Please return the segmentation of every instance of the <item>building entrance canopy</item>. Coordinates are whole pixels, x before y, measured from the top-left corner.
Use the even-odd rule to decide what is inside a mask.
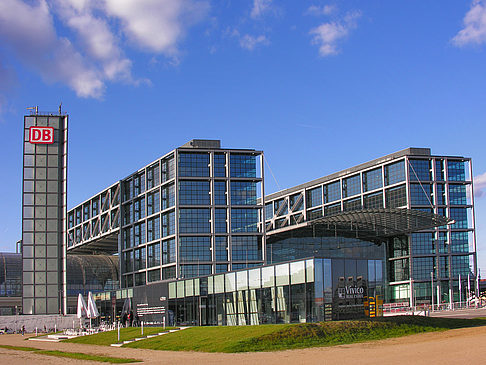
[[[292,226],[277,231],[273,231],[271,235],[273,239],[281,233],[287,235],[289,230],[293,230],[292,235],[297,236],[301,234],[308,235],[324,234],[325,235],[333,235],[362,238],[370,240],[400,235],[449,224],[452,220],[446,217],[419,210],[402,209],[394,208],[384,208],[382,209],[367,209],[344,212],[315,219],[301,224],[300,227]]]

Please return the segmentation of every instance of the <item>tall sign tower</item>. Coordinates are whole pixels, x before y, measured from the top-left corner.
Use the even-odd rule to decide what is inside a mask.
[[[66,230],[67,180],[67,158],[68,114],[61,114],[61,107],[58,113],[41,113],[36,106],[30,115],[24,116],[23,151],[22,243],[22,260],[23,266],[22,289],[22,305],[24,314],[49,314],[66,313],[67,306],[66,295]]]

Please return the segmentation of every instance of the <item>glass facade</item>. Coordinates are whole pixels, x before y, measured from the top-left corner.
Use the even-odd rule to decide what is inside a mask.
[[[381,315],[384,289],[384,266],[381,260],[326,259],[312,258],[255,268],[168,283],[168,289],[161,288],[160,292],[168,291],[168,311],[169,325],[252,325],[278,323],[301,323],[366,317],[370,315],[367,305],[370,300],[376,303],[377,309],[372,315]]]
[[[222,269],[231,269],[234,259],[237,267],[263,264],[264,240],[262,229],[258,223],[264,207],[257,199],[261,194],[262,188],[261,153],[251,150],[228,150],[219,148],[219,142],[210,141],[203,146],[193,147],[182,146],[133,174],[77,207],[68,212],[70,251],[89,250],[93,239],[103,243],[103,251],[115,254],[118,250],[118,238],[121,242],[121,283],[122,287],[138,286],[150,282],[178,277],[189,277],[202,274],[210,274]],[[93,214],[84,214],[84,207]]]
[[[343,260],[344,264],[330,267],[334,276],[341,277],[341,271],[364,272],[357,262],[361,260],[379,260],[382,264],[379,277],[388,281],[388,289],[379,294],[388,301],[402,302],[411,300],[410,293],[414,293],[417,304],[430,302],[426,284],[431,272],[441,291],[441,301],[447,300],[448,288],[454,289],[458,274],[475,276],[475,247],[470,159],[460,157],[431,156],[428,149],[408,149],[262,198],[262,165],[260,152],[249,150],[227,150],[208,145],[204,147],[181,147],[116,184],[68,212],[68,237],[70,249],[87,248],[92,239],[106,238],[106,248],[111,241],[116,253],[118,234],[122,250],[121,287],[141,287],[146,283],[175,278],[193,281],[190,287],[175,288],[176,292],[195,303],[199,300],[187,295],[198,287],[202,293],[210,287],[224,296],[213,299],[225,307],[221,319],[226,324],[247,324],[257,320],[251,313],[267,312],[274,322],[286,322],[303,316],[282,310],[291,307],[294,299],[297,307],[308,306],[307,276],[296,280],[292,289],[291,266],[284,266],[287,261],[319,256],[332,260]],[[406,209],[438,214],[455,221],[450,224],[404,235],[379,237],[369,241],[360,237],[358,232],[337,232],[330,238],[321,233],[301,234],[308,221],[338,215],[327,222],[361,214],[362,209],[381,211]],[[263,306],[256,312],[251,312],[252,300],[258,302],[260,294],[250,292],[250,270],[257,270],[262,280],[260,289],[269,288],[260,297],[269,299],[273,306]],[[197,307],[187,307],[186,298],[173,312],[182,324],[182,311],[198,311]],[[226,276],[225,271],[243,269],[248,272],[247,277]],[[259,267],[265,263],[275,265],[272,276]],[[208,323],[219,323],[218,312],[203,319]],[[229,290],[240,283],[247,291]],[[203,275],[210,275],[207,282],[195,282]],[[343,280],[334,285],[346,285],[349,275],[345,274]],[[206,311],[215,310],[206,302]],[[357,261],[347,266],[347,259]]]
[[[273,234],[279,234],[279,229],[323,217],[365,209],[410,209],[433,213],[449,218],[453,223],[403,237],[388,238],[388,276],[390,284],[387,300],[394,301],[410,300],[410,287],[412,280],[421,288],[426,280],[430,280],[430,272],[425,276],[433,261],[434,274],[439,280],[439,286],[453,289],[453,280],[457,280],[457,272],[465,272],[465,265],[469,265],[469,276],[474,277],[476,273],[476,257],[473,216],[473,202],[471,198],[472,185],[470,167],[470,160],[465,158],[432,156],[429,149],[407,149],[391,156],[395,161],[390,162],[388,158],[378,160],[308,183],[303,187],[292,188],[266,197],[265,224],[269,242]],[[291,197],[304,193],[305,198],[300,221],[295,220],[297,210],[292,209]],[[421,296],[426,290],[417,289],[417,303],[430,301],[432,298]],[[282,258],[286,253],[298,250],[291,245],[282,245]],[[441,292],[441,300],[448,300],[449,289]],[[294,247],[306,247],[296,237]],[[272,249],[275,256],[275,247],[268,246],[267,261]],[[454,265],[457,261],[462,268],[455,270]]]

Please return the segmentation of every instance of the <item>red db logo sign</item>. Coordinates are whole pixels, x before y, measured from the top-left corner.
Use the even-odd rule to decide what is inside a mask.
[[[54,141],[54,128],[52,127],[30,127],[29,132],[29,142],[35,144],[52,144]]]

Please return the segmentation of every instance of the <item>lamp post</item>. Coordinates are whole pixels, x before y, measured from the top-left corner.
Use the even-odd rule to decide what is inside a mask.
[[[432,311],[434,311],[434,283],[433,276],[433,272],[432,270],[430,274],[431,276],[431,297]]]

